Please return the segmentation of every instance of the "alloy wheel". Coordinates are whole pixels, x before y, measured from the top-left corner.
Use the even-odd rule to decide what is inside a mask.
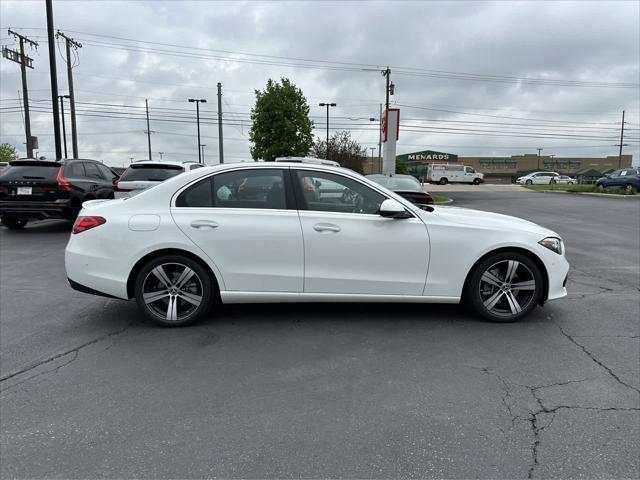
[[[480,277],[479,287],[480,299],[486,310],[493,315],[504,318],[513,317],[529,307],[535,296],[536,286],[536,281],[532,272],[524,263],[514,260],[502,260],[490,266]]]
[[[179,263],[163,263],[152,269],[145,278],[143,284],[142,297],[146,306],[154,315],[167,322],[180,322],[191,316],[199,307],[203,299],[203,286],[202,281],[196,272],[186,265]]]

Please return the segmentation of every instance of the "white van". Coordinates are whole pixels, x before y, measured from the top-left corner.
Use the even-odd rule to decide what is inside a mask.
[[[484,174],[475,171],[475,169],[471,167],[458,164],[429,164],[427,167],[427,177],[426,181],[430,183],[438,183],[443,185],[449,183],[467,183],[477,185],[484,182]]]

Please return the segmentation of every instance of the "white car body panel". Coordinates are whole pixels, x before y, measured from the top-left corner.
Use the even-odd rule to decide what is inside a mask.
[[[516,181],[517,184],[525,184],[529,181],[534,185],[541,185],[550,184],[552,179],[553,179],[557,182],[560,176],[557,172],[543,171],[538,172],[533,172],[527,175],[518,178]]]
[[[351,171],[336,167],[280,163],[237,163],[197,169],[174,177],[131,198],[99,202],[87,202],[79,215],[101,215],[107,220],[105,224],[70,237],[65,254],[65,265],[69,279],[96,292],[124,299],[130,298],[126,283],[134,266],[147,255],[165,249],[181,250],[197,257],[207,265],[216,278],[223,302],[382,301],[459,302],[468,272],[481,257],[499,248],[519,248],[537,256],[549,277],[547,301],[565,296],[564,283],[569,267],[564,254],[558,254],[540,245],[539,240],[557,234],[541,226],[514,217],[453,207],[434,207],[433,211],[424,211],[397,195]],[[245,168],[280,168],[321,170],[349,177],[399,202],[416,217],[407,219],[392,219],[373,215],[289,210],[198,208],[171,207],[178,192],[203,177],[226,171]],[[194,229],[190,226],[196,219],[216,222],[218,227]],[[316,231],[317,223],[340,227],[339,231]]]

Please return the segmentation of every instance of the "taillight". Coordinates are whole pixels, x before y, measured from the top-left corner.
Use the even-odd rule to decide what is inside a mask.
[[[426,181],[429,182],[431,182],[432,181],[432,177],[431,176],[427,176],[427,177]]]
[[[57,191],[64,191],[71,192],[72,188],[70,184],[63,176],[63,167],[60,167],[56,176],[57,187]]]
[[[93,228],[106,223],[106,219],[100,216],[78,216],[73,226],[72,230],[72,234],[77,234]]]

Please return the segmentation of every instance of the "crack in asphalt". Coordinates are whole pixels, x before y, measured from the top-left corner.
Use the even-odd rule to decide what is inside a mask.
[[[72,363],[77,359],[79,352],[78,350],[74,350],[57,358],[63,358],[68,355],[72,355],[72,358],[66,362],[61,364],[56,367],[52,369],[43,371],[31,376],[30,376],[19,382],[11,385],[3,389],[0,389],[0,394],[3,394],[25,383],[38,377],[50,374],[55,374],[61,369],[67,366]]]
[[[124,327],[120,329],[106,334],[65,351],[51,356],[43,360],[29,366],[7,375],[0,377],[0,384],[6,381],[30,371],[36,368],[71,354],[75,354],[72,360],[63,364],[56,368],[32,376],[16,385],[22,384],[30,379],[46,374],[57,371],[74,362],[80,350],[103,341],[112,337],[118,336],[124,333],[133,325],[134,321],[132,321]],[[12,386],[4,390],[2,390],[3,392],[14,387]]]
[[[512,426],[518,420],[527,422],[529,424],[533,438],[531,445],[531,462],[527,474],[527,478],[533,478],[536,470],[539,464],[538,454],[541,443],[540,433],[552,425],[556,417],[557,412],[564,410],[577,410],[607,412],[614,411],[628,412],[631,411],[640,411],[640,407],[636,408],[604,407],[588,407],[577,405],[564,405],[546,406],[538,394],[540,390],[593,380],[593,378],[585,378],[577,380],[570,380],[541,385],[526,385],[513,382],[492,371],[486,367],[479,369],[487,375],[496,377],[500,382],[504,393],[501,398],[503,404],[511,419]],[[512,385],[528,389],[530,394],[536,402],[539,407],[535,410],[529,410],[527,418],[514,414],[512,407],[507,401],[512,398],[511,391]],[[551,419],[545,425],[541,425],[539,417],[544,414],[551,415]]]
[[[640,287],[636,285],[632,285],[618,281],[602,276],[593,274],[593,273],[582,270],[572,266],[572,271],[577,272],[587,277],[591,277],[596,278],[600,280],[604,280],[610,283],[616,284],[627,288],[631,288],[634,290],[640,291]],[[594,287],[601,288],[605,290],[615,290],[607,287],[603,287],[599,285]],[[570,281],[580,284],[580,282],[575,280],[573,277],[570,277]],[[588,286],[593,286],[592,284]]]
[[[564,336],[583,351],[592,361],[598,365],[603,369],[613,378],[620,384],[628,388],[633,390],[638,393],[640,393],[640,389],[631,385],[627,383],[618,376],[611,368],[606,365],[601,361],[591,352],[583,345],[580,343],[572,336],[566,332],[564,330],[556,321],[551,318],[552,322],[556,325],[562,334]]]

